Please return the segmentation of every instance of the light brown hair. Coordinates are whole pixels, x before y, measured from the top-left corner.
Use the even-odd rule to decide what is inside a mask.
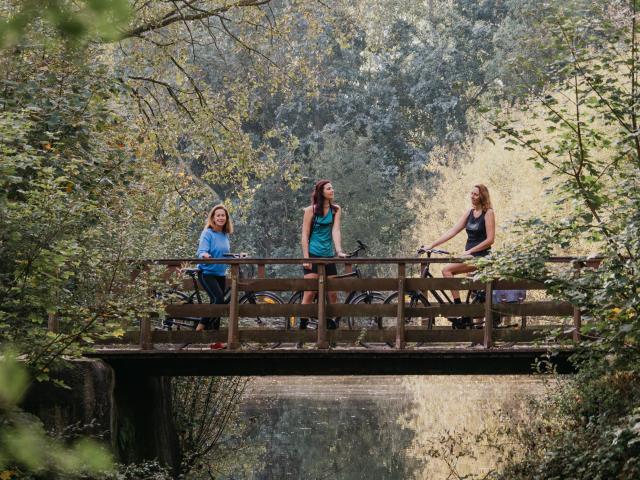
[[[216,211],[221,209],[225,212],[226,216],[226,221],[223,227],[222,231],[227,234],[232,234],[234,229],[233,228],[233,224],[228,211],[226,207],[222,204],[218,204],[213,207],[209,213],[206,220],[205,224],[205,228],[211,228],[215,230],[214,225],[214,216]]]
[[[492,208],[490,196],[488,188],[483,184],[476,184],[473,188],[478,188],[480,197],[480,203],[483,211],[487,212],[487,210]]]

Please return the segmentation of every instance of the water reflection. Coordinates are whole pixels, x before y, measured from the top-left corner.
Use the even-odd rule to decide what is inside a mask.
[[[541,382],[533,377],[266,377],[253,379],[242,404],[242,417],[252,424],[246,441],[257,454],[252,456],[251,465],[245,465],[228,478],[274,479],[278,478],[307,479],[441,479],[450,478],[450,467],[433,455],[433,448],[446,432],[466,432],[470,435],[498,419],[497,412],[507,410],[515,412],[524,408],[523,398],[528,394],[541,394]],[[464,459],[456,465],[459,474],[487,472],[492,467],[495,460],[479,446],[475,460]],[[491,411],[491,415],[481,415],[485,411]]]

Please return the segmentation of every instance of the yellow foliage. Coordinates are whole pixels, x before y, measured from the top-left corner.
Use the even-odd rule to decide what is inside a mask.
[[[413,231],[413,241],[415,245],[428,244],[454,225],[461,216],[471,208],[469,193],[475,184],[483,183],[488,187],[496,217],[496,238],[494,249],[498,249],[504,244],[519,241],[509,229],[510,224],[518,218],[549,215],[552,210],[554,198],[546,192],[551,186],[542,179],[550,175],[550,171],[537,169],[528,159],[529,153],[523,150],[507,151],[503,141],[496,140],[494,144],[485,139],[473,143],[463,151],[449,151],[441,148],[434,151],[429,170],[435,174],[437,179],[434,191],[416,190],[411,206],[416,212],[417,221]],[[454,253],[463,253],[466,237],[463,232],[442,247]]]

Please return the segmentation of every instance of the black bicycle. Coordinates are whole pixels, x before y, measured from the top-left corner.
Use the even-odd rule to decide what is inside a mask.
[[[205,294],[202,290],[198,281],[199,269],[190,269],[181,270],[190,280],[192,287],[188,293],[175,289],[171,289],[158,294],[158,298],[166,304],[204,304]],[[282,298],[270,291],[246,291],[239,299],[239,304],[284,304]],[[182,317],[168,316],[163,319],[158,329],[166,330],[195,329],[202,317]],[[239,317],[239,326],[248,326],[255,324],[262,327],[276,329],[286,329],[286,317],[258,317]],[[247,258],[248,254],[240,253],[228,253],[224,257],[235,258]],[[225,293],[224,304],[230,303],[230,288],[226,288]],[[249,277],[253,276],[250,272]]]
[[[373,317],[347,317],[343,319],[337,316],[334,320],[337,327],[341,324],[346,325],[348,329],[354,330],[358,330],[374,328],[381,328],[381,317],[371,316]],[[352,291],[348,293],[343,303],[346,304],[382,304],[385,300],[385,296],[380,292],[369,290],[363,291]],[[346,255],[346,258],[357,258],[361,252],[365,252],[368,248],[363,242],[357,239],[357,248],[352,252]],[[356,266],[352,272],[336,276],[331,278],[362,278],[361,270]],[[295,291],[287,303],[292,304],[301,304],[304,291]],[[287,323],[287,328],[298,328],[299,324],[300,318],[295,316],[290,316]],[[317,329],[317,319],[311,317],[306,328],[313,329]]]
[[[423,291],[406,291],[404,299],[406,306],[411,308],[422,307],[429,307],[433,303],[427,297]],[[453,300],[445,290],[428,290],[427,292],[432,297],[434,302],[438,304],[454,304]],[[463,303],[468,304],[476,304],[485,302],[485,290],[468,290]],[[481,325],[470,322],[463,317],[449,317],[446,319],[450,322],[453,329],[463,329],[467,328],[480,327]],[[407,315],[405,318],[406,323],[414,323],[432,329],[435,324],[435,319],[433,316],[424,318],[413,318]],[[420,247],[417,251],[418,256],[425,254],[430,258],[432,254],[451,255],[448,251]],[[389,295],[384,302],[386,304],[398,304],[398,292],[396,291]],[[427,263],[421,274],[421,278],[434,278],[430,271],[430,263]],[[385,320],[381,317],[380,322],[381,327],[385,326]],[[392,323],[395,325],[395,318]]]

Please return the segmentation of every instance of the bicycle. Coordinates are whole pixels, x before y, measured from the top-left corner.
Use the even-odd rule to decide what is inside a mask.
[[[188,268],[181,271],[190,278],[192,286],[191,293],[187,294],[176,289],[171,289],[165,292],[159,293],[159,298],[165,300],[165,303],[194,304],[200,304],[204,303],[201,288],[198,279],[199,269]],[[239,299],[239,304],[283,304],[284,300],[272,291],[246,291]],[[159,329],[166,330],[179,330],[182,328],[195,329],[200,321],[202,317],[165,317],[162,321]],[[286,329],[286,324],[285,318],[281,317],[269,318],[263,318],[259,316],[254,318],[239,317],[239,326],[246,326],[247,321],[255,323],[260,326],[276,329]],[[242,253],[228,253],[224,257],[235,258],[247,258],[249,255]],[[230,288],[225,288],[224,304],[230,304]]]
[[[386,297],[378,291],[365,290],[367,291],[352,291],[347,294],[344,304],[370,304],[383,303]],[[377,317],[346,317],[346,323],[349,330],[356,330],[374,328],[381,328],[381,318]],[[369,247],[357,239],[357,247],[354,251],[347,254],[344,258],[356,258],[362,252],[366,251]],[[357,265],[352,272],[336,276],[331,278],[362,278],[362,275]],[[287,303],[294,304],[301,304],[304,291],[295,291]],[[287,328],[297,328],[299,325],[300,317],[292,316],[288,319]],[[306,328],[310,329],[317,329],[317,319],[310,318]],[[342,320],[342,318],[336,316],[335,321],[337,328]]]
[[[405,302],[409,308],[424,307],[430,307],[431,303],[423,291],[407,291],[405,294]],[[476,304],[485,302],[485,290],[468,290],[463,304]],[[450,322],[453,329],[480,328],[482,324],[477,324],[465,322],[463,317],[449,317],[446,319]],[[454,304],[453,299],[443,290],[435,290],[427,290],[438,304]],[[407,315],[405,322],[419,321],[421,326],[426,326],[428,330],[434,328],[435,318],[432,316],[425,319],[421,317],[417,320]],[[450,252],[436,249],[427,249],[420,247],[417,251],[417,257],[425,253],[429,259],[432,254],[450,255]],[[394,292],[385,299],[384,304],[397,304],[398,300],[398,292]],[[421,278],[434,278],[430,271],[430,263],[427,263],[421,274]],[[381,328],[385,325],[382,317],[380,320]]]

